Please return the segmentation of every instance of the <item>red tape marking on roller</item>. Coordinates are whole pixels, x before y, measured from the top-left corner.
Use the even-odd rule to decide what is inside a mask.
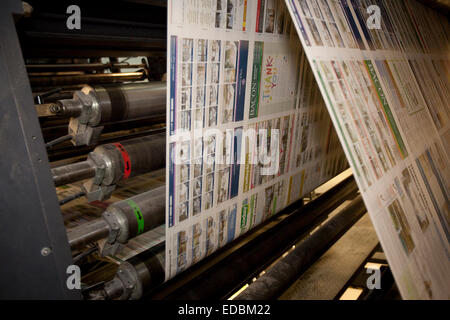
[[[114,145],[118,148],[121,153],[124,163],[124,168],[123,179],[128,179],[131,174],[131,163],[129,155],[125,149],[122,144],[118,143],[114,143]]]

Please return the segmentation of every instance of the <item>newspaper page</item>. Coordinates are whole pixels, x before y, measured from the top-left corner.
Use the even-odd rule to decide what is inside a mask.
[[[171,278],[256,226],[347,168],[347,161],[306,58],[283,0],[168,0],[168,108],[167,119],[168,137],[166,177],[167,181],[166,218],[166,279]]]
[[[449,108],[450,80],[449,47],[450,28],[447,18],[413,0],[285,0],[323,97],[349,162],[403,298],[408,299],[450,299],[449,212],[449,155],[450,151]]]

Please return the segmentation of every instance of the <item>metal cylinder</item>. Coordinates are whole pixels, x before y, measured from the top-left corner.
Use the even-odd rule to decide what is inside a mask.
[[[131,258],[126,261],[131,264],[135,267],[135,268],[142,285],[144,293],[148,291],[158,285],[163,283],[165,279],[165,242],[164,242]]]
[[[138,81],[143,80],[147,77],[144,71],[140,71],[138,72],[108,73],[88,74],[71,75],[63,76],[65,75],[53,76],[30,76],[29,78],[31,86],[34,87],[61,86],[77,84],[89,84],[112,83],[120,83],[126,81]]]
[[[79,226],[71,230],[68,234],[69,244],[72,249],[78,249],[89,243],[103,239],[108,237],[109,244],[118,243],[124,243],[142,233],[146,232],[162,225],[165,221],[165,186],[149,191],[122,201],[117,202],[109,206],[103,214],[102,218],[99,218],[93,221]]]
[[[310,266],[353,225],[365,214],[366,210],[361,195],[358,195],[352,202],[339,213],[328,221],[309,237],[303,241],[292,251],[286,256],[280,260],[249,286],[249,287],[236,297],[236,300],[266,300],[275,299],[290,285]]]
[[[66,117],[73,117],[75,118],[81,115],[83,107],[83,105],[80,100],[70,99],[63,99],[65,100],[60,100],[56,103],[61,107],[59,108],[55,108],[56,112],[52,112],[56,115]]]
[[[165,223],[165,186],[146,192],[122,201],[117,202],[112,205],[103,213],[103,217],[108,221],[113,221],[112,224],[116,223],[119,229],[118,236],[113,240],[122,243],[127,243],[128,240],[148,231],[160,226]],[[114,216],[114,219],[111,220],[108,215]]]
[[[109,226],[104,219],[96,219],[73,229],[68,232],[68,237],[70,246],[74,249],[83,247],[90,243],[108,236],[110,232]]]
[[[99,167],[103,167],[105,171],[101,173],[102,178],[96,184],[109,185],[114,184],[121,180],[159,169],[164,167],[165,163],[165,134],[159,134],[127,140],[119,143],[112,143],[100,146],[90,153],[87,160],[82,162],[62,166],[52,169],[52,175],[56,187],[77,181],[94,177]]]
[[[66,184],[85,179],[91,178],[95,176],[95,165],[89,158],[88,160],[72,164],[62,166],[52,169],[52,176],[56,187]]]
[[[166,111],[166,84],[162,82],[158,83],[137,83],[99,86],[93,87],[98,98],[101,113],[100,124],[144,118],[155,116],[165,115]]]
[[[67,99],[57,101],[63,106],[57,116],[72,117],[77,117],[81,115],[85,106],[86,108],[86,114],[89,124],[96,126],[111,123],[130,120],[134,120],[156,116],[164,116],[166,113],[166,84],[163,82],[114,84],[90,87],[84,87],[81,91],[77,91],[72,99]],[[90,108],[95,108],[95,112],[88,111]]]
[[[104,285],[104,294],[106,299],[129,300],[127,299],[134,300],[139,299],[147,292],[164,282],[165,278],[165,244],[164,242],[131,258],[126,261],[121,263],[115,277]]]
[[[120,68],[118,69],[127,68],[145,68],[147,64],[139,64],[117,63],[85,63],[73,64],[70,63],[66,64],[27,64],[26,68],[28,72],[50,72],[73,71],[85,71],[102,70],[114,68]]]
[[[164,168],[166,151],[165,152],[166,138],[165,134],[159,134],[127,140],[119,143],[112,143],[97,147],[89,156],[99,165],[103,165],[106,169],[103,180],[100,184],[104,185],[111,185],[117,183],[118,181],[146,173],[159,169]]]

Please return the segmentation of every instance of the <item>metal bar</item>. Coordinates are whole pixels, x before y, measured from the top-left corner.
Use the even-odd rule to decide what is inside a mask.
[[[147,5],[143,3],[130,5],[127,1],[120,1],[120,18],[116,11],[106,0],[101,2],[105,4],[100,6],[97,1],[83,3],[83,26],[81,30],[69,30],[66,26],[67,15],[60,5],[54,6],[46,6],[39,3],[33,2],[33,13],[28,19],[23,19],[17,24],[20,31],[24,54],[27,58],[42,57],[110,57],[149,56],[154,53],[165,54],[167,32],[166,9]]]
[[[165,133],[165,128],[157,125],[151,126],[144,121],[134,121],[129,123],[132,124],[140,123],[142,128],[130,132],[125,125],[121,123],[104,127],[110,130],[105,130],[107,134],[101,136],[98,143],[104,144],[114,142],[121,140],[129,139],[162,133]],[[76,157],[83,156],[96,148],[93,146],[88,146],[74,147],[71,143],[64,145],[56,146],[52,149],[48,149],[48,157],[51,162]],[[134,129],[135,127],[130,127]]]
[[[63,143],[72,139],[73,138],[69,135],[64,135],[46,143],[45,146],[48,148],[50,148],[58,144]]]
[[[79,227],[75,228],[68,232],[69,244],[72,249],[81,248],[92,242],[108,237],[110,229],[106,221],[100,218],[89,222],[84,224]]]
[[[160,226],[165,223],[165,186],[157,188],[121,201],[119,201],[109,206],[103,214],[103,217],[81,225],[73,229],[68,232],[69,244],[72,250],[78,249],[92,242],[100,240],[110,236],[110,230],[109,225],[114,225],[120,232],[114,241],[124,243],[142,233],[151,230]],[[140,218],[140,222],[137,221],[136,212],[139,212]]]
[[[59,205],[61,206],[67,203],[82,197],[86,195],[87,194],[83,191],[81,191],[79,192],[71,195],[60,200],[59,201]]]
[[[39,104],[43,104],[43,99],[45,98],[53,95],[60,92],[61,90],[61,88],[54,88],[52,89],[47,91],[41,94],[36,96],[36,102]]]
[[[285,257],[279,261],[254,282],[235,299],[237,300],[267,300],[276,298],[288,287],[333,244],[355,223],[365,214],[366,210],[361,196],[359,194],[351,203],[339,213],[328,221],[318,230],[303,241]]]
[[[301,207],[298,202],[286,208],[276,216],[277,223],[271,220],[255,228],[238,241],[232,242],[213,255],[204,259],[181,274],[154,290],[148,297],[154,299],[184,300],[211,299],[226,299],[268,266],[284,251],[290,248],[317,224],[321,222],[336,208],[349,197],[354,197],[358,190],[355,181],[351,176],[311,202]]]
[[[30,77],[29,79],[32,87],[57,86],[71,85],[76,84],[95,84],[114,83],[118,83],[126,81],[137,81],[144,80],[146,76],[145,72],[142,71],[140,72],[109,73],[97,74],[87,74],[81,75],[61,76],[37,77]]]
[[[88,160],[84,161],[59,167],[52,169],[52,176],[56,187],[77,181],[94,177],[95,175],[95,164],[91,161]]]
[[[43,72],[72,71],[85,71],[102,70],[114,68],[120,68],[118,69],[127,68],[144,68],[147,66],[144,64],[139,64],[117,63],[95,63],[73,64],[32,64],[26,65],[27,72]]]
[[[38,117],[44,117],[55,116],[55,112],[52,110],[57,110],[54,108],[61,108],[61,106],[59,104],[55,103],[49,103],[45,104],[39,104],[35,105],[36,110],[38,114]]]

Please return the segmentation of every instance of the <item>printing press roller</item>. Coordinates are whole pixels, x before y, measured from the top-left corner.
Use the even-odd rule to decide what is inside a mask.
[[[142,119],[166,115],[166,82],[153,82],[151,83],[114,84],[99,86],[85,86],[79,91],[75,92],[72,99],[68,99],[58,100],[53,107],[54,114],[63,117],[70,117],[69,128],[69,133],[72,137],[72,143],[77,146],[86,145],[93,145],[97,142],[105,124]]]
[[[113,255],[120,249],[122,244],[126,244],[128,240],[164,224],[165,220],[165,186],[163,186],[124,200],[115,203],[109,206],[100,218],[81,225],[68,232],[69,244],[72,250],[80,249],[92,242],[107,238],[106,244],[102,249],[102,255]]]
[[[165,279],[165,242],[163,242],[121,263],[115,277],[110,281],[105,283],[102,294],[104,299],[129,300],[135,300],[139,299],[147,292],[154,288],[158,285],[163,283]]]
[[[165,134],[154,135],[131,139],[117,143],[112,143],[99,146],[89,154],[87,160],[72,164],[62,166],[52,169],[52,174],[55,186],[59,186],[81,180],[91,178],[88,182],[84,183],[82,188],[85,192],[89,202],[97,200],[102,201],[110,197],[115,188],[116,183],[122,180],[159,169],[164,168],[165,164],[165,151],[166,139]]]

